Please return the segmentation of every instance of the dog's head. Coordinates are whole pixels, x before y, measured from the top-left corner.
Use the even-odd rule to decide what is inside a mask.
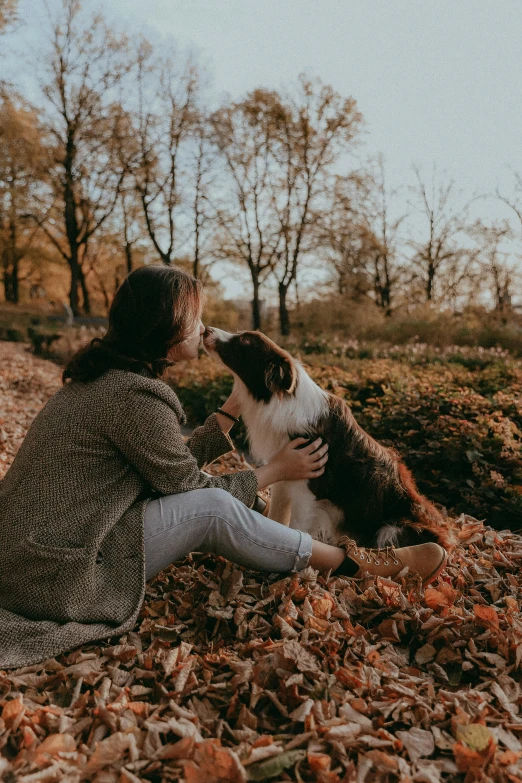
[[[297,381],[297,370],[292,357],[259,331],[245,331],[237,334],[233,334],[211,327],[207,327],[203,339],[204,348],[208,354],[216,357],[235,375],[241,380],[254,399],[268,403],[274,395],[285,396],[293,394]]]

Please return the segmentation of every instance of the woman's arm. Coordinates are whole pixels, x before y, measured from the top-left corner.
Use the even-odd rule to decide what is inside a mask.
[[[308,439],[298,438],[288,444],[266,465],[254,470],[246,470],[220,476],[210,476],[200,470],[194,455],[183,441],[176,412],[168,398],[147,388],[136,386],[131,387],[120,404],[108,434],[111,440],[124,457],[151,487],[163,494],[174,494],[204,487],[219,487],[225,489],[249,506],[253,504],[258,489],[281,480],[291,481],[317,477],[323,473],[327,457],[327,445],[321,446],[321,438],[300,449]]]
[[[203,425],[195,429],[186,444],[196,458],[199,467],[202,468],[211,463],[220,456],[234,449],[233,442],[228,433],[235,422],[217,412],[210,415],[206,420]],[[222,410],[237,418],[240,413],[240,406],[233,392],[221,407]]]
[[[221,407],[221,410],[237,418],[240,417],[241,409],[240,403],[235,394],[234,389],[231,394]],[[216,414],[219,424],[222,430],[225,434],[229,432],[234,423],[231,419],[217,412]]]
[[[254,501],[258,487],[257,478],[253,469],[220,476],[209,476],[200,470],[197,459],[184,442],[181,433],[177,413],[167,397],[141,386],[132,386],[115,411],[108,437],[132,466],[152,488],[165,495],[178,493],[206,487],[219,487],[225,489],[250,507]],[[216,422],[214,428],[204,425],[199,430],[206,430],[206,452],[219,451],[225,436]]]
[[[201,469],[210,464],[218,458],[234,449],[234,445],[229,435],[222,429],[220,419],[226,417],[218,417],[218,414],[212,413],[200,427],[195,428],[191,435],[186,441],[186,445],[196,459],[199,468]]]

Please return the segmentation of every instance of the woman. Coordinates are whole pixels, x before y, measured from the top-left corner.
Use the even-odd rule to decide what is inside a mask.
[[[196,358],[204,328],[201,322],[202,296],[199,282],[179,269],[155,265],[134,270],[120,286],[111,305],[106,336],[92,340],[72,357],[62,373],[63,386],[37,414],[0,488],[0,667],[29,665],[86,642],[121,634],[135,625],[147,581],[174,560],[180,560],[192,551],[212,552],[254,569],[267,572],[300,570],[309,565],[321,571],[357,575],[361,566],[373,575],[394,576],[407,564],[429,582],[443,567],[446,554],[436,543],[388,551],[360,549],[346,538],[343,549],[312,540],[308,534],[281,525],[252,510],[258,490],[280,480],[301,480],[320,475],[325,469],[328,446],[317,441],[301,449],[303,438],[290,442],[268,465],[215,478],[201,469],[234,447],[228,433],[240,412],[233,396],[184,442],[179,427],[186,419],[175,392],[160,378],[167,367],[179,360]]]

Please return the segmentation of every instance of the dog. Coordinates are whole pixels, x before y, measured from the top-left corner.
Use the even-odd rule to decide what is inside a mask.
[[[309,533],[315,539],[336,545],[342,535],[348,535],[361,547],[400,547],[435,541],[450,551],[455,545],[453,526],[418,490],[412,475],[395,450],[383,446],[365,432],[355,419],[348,404],[338,397],[321,389],[309,376],[302,365],[260,331],[247,331],[233,334],[208,326],[202,339],[205,351],[228,369],[234,377],[234,391],[241,401],[241,414],[246,427],[251,452],[256,462],[267,463],[291,440],[302,435],[313,440],[319,436],[329,445],[329,456],[323,475],[309,480],[278,482],[271,487],[270,517],[281,523]]]

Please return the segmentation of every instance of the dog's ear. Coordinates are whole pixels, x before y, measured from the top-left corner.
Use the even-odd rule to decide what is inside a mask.
[[[291,359],[284,356],[278,356],[271,360],[265,372],[265,381],[268,389],[275,394],[283,392],[290,393],[294,391],[296,383],[296,373]]]

